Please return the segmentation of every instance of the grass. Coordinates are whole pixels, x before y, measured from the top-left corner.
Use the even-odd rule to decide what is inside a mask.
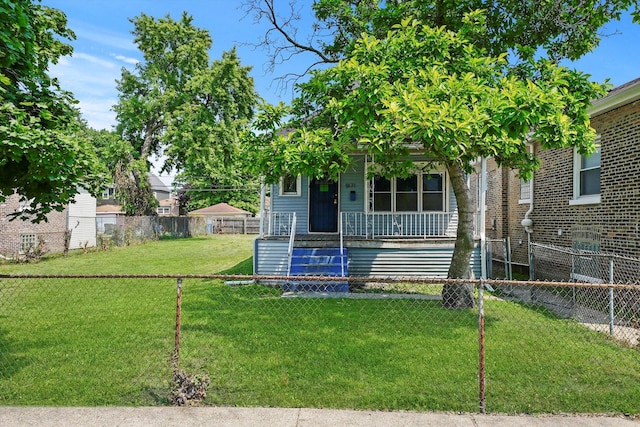
[[[443,309],[438,301],[424,300],[282,298],[279,289],[262,286],[228,286],[217,280],[185,279],[183,283],[182,314],[181,368],[191,373],[209,375],[211,382],[205,404],[247,406],[316,407],[400,410],[478,411],[478,351],[477,310],[451,311]],[[96,280],[66,279],[26,280],[0,280],[0,404],[45,405],[166,405],[171,379],[176,284],[174,279]],[[499,300],[485,302],[486,344],[487,410],[491,412],[607,412],[640,414],[640,353],[570,321],[558,319],[546,311]],[[217,236],[206,238],[153,242],[145,245],[49,259],[36,265],[0,265],[0,273],[177,274],[251,273],[251,236]]]
[[[42,262],[30,264],[0,264],[0,273],[63,274],[193,274],[238,273],[251,274],[252,243],[256,236],[248,235],[224,235],[213,237],[199,237],[187,239],[172,239],[148,242],[144,244],[125,247],[114,247],[106,251],[94,251],[84,254],[79,250],[70,252],[68,258],[57,255],[50,256]]]

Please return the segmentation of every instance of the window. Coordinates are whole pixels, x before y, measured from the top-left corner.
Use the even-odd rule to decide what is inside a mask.
[[[170,207],[168,206],[161,206],[157,208],[157,214],[162,215],[169,215],[170,213]]]
[[[573,198],[569,203],[573,205],[578,204],[591,204],[600,203],[601,179],[600,171],[601,165],[600,139],[598,135],[596,139],[597,150],[590,155],[581,155],[576,151],[574,155],[574,185]]]
[[[115,198],[115,186],[112,185],[103,191],[102,195],[102,199],[111,199]]]
[[[373,188],[371,195],[373,198],[373,210],[379,212],[398,212],[441,211],[445,211],[445,182],[444,175],[440,173],[433,174],[420,174],[414,175],[404,178],[394,178],[388,179],[380,176],[376,176],[372,179],[371,184]]]
[[[396,178],[396,211],[409,212],[418,210],[418,180],[416,175],[405,178]]]
[[[287,196],[301,196],[301,175],[295,176],[289,175],[285,175],[280,182],[280,195]]]
[[[20,251],[22,252],[26,252],[30,250],[33,250],[36,246],[36,235],[34,234],[21,234],[20,237]]]
[[[600,194],[600,148],[596,152],[589,156],[581,156],[580,173],[580,196],[584,196]]]
[[[374,192],[374,211],[391,211],[392,202],[391,195],[391,180],[380,176],[376,176],[373,180]]]
[[[529,203],[531,199],[531,181],[526,181],[522,179],[520,179],[520,194],[519,203]]]
[[[443,174],[426,174],[422,176],[422,211],[444,211],[444,191]]]

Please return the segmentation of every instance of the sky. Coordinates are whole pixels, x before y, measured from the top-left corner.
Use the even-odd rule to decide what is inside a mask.
[[[257,93],[270,103],[284,102],[289,103],[293,96],[290,84],[285,91],[276,79],[290,72],[302,72],[314,59],[308,56],[288,61],[271,72],[267,71],[268,53],[262,48],[254,46],[264,35],[268,27],[266,23],[256,23],[252,15],[247,15],[242,6],[243,0],[42,0],[42,4],[63,11],[68,19],[68,27],[75,32],[77,38],[69,43],[75,48],[71,57],[64,57],[50,68],[50,74],[59,79],[63,88],[74,93],[84,119],[95,129],[111,129],[115,124],[115,114],[111,108],[117,101],[116,80],[120,78],[122,66],[132,70],[136,63],[142,60],[142,56],[133,42],[133,24],[128,20],[143,13],[160,19],[168,14],[177,21],[185,10],[193,17],[195,26],[208,29],[213,40],[210,59],[214,60],[235,46],[242,63],[253,67],[251,75],[254,79]],[[602,82],[607,78],[616,87],[640,76],[640,24],[633,24],[627,13],[621,21],[613,21],[601,31],[606,34],[598,48],[576,62],[568,65],[592,75],[592,80]],[[311,23],[310,0],[299,0],[301,19]],[[288,0],[282,0],[284,6]]]

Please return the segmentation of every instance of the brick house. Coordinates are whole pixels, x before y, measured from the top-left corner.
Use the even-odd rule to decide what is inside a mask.
[[[34,223],[17,219],[9,222],[9,215],[22,209],[19,195],[15,194],[7,197],[5,201],[0,204],[0,257],[11,259],[24,252],[30,246],[38,245],[38,238],[44,239],[47,251],[53,253],[63,252],[65,247],[65,231],[70,230],[69,250],[85,247],[96,247],[96,229],[95,198],[83,190],[79,190],[79,194],[75,198],[75,203],[68,206],[62,211],[52,211],[47,216],[47,222]]]
[[[487,160],[486,238],[491,239],[510,238],[513,262],[517,265],[528,267],[527,239],[537,243],[593,250],[640,258],[640,77],[613,89],[604,97],[594,102],[590,110],[591,125],[597,132],[598,151],[589,157],[582,156],[572,149],[560,149],[542,150],[538,143],[530,147],[541,161],[541,166],[529,184],[517,179],[515,171],[499,167],[491,160]],[[526,218],[532,221],[528,236],[522,221]]]

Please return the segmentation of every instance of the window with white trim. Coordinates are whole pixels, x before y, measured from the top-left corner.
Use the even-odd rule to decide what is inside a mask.
[[[372,194],[374,212],[419,212],[435,211],[440,212],[445,211],[445,181],[443,173],[421,173],[403,178],[399,177],[390,179],[379,176],[375,176],[371,181],[373,188]]]
[[[530,203],[531,197],[531,181],[525,181],[525,180],[521,178],[520,181],[520,192],[519,203]]]
[[[36,235],[34,234],[21,234],[20,237],[20,251],[24,253],[35,248],[36,244]]]
[[[286,175],[281,178],[279,187],[281,196],[301,196],[301,176]]]
[[[114,185],[110,185],[109,187],[104,190],[101,197],[103,198],[101,199],[111,199],[115,198],[115,187]]]
[[[573,198],[569,204],[591,204],[600,203],[601,179],[601,166],[600,137],[596,137],[596,151],[589,155],[582,155],[575,151],[574,156],[574,183]]]
[[[380,176],[375,176],[372,181],[373,181],[373,198],[374,202],[373,205],[374,211],[392,211],[392,199],[391,180]]]

